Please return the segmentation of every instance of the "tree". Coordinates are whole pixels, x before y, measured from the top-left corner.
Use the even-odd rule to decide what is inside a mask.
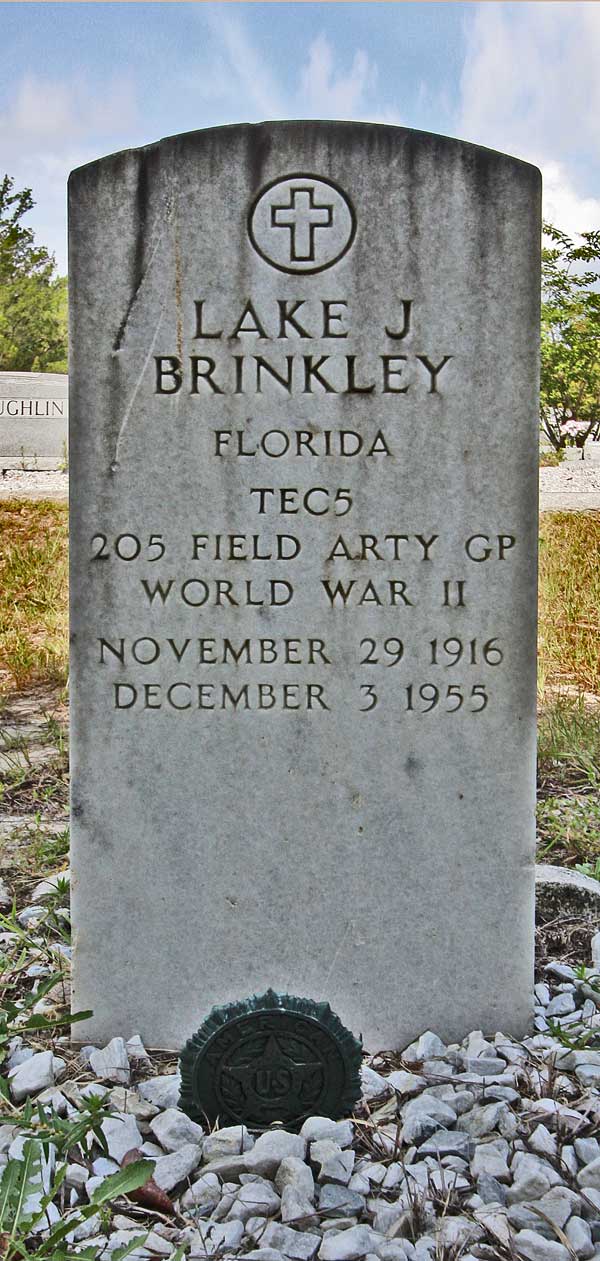
[[[34,206],[30,188],[14,192],[14,180],[6,174],[0,181],[0,371],[67,371],[67,281],[57,274],[54,257],[42,246],[36,245],[32,229],[22,226],[21,220]]]
[[[568,236],[551,225],[544,224],[544,233],[553,244],[542,252],[541,401],[541,415],[544,432],[556,450],[564,448],[570,436],[580,448],[590,436],[595,437],[600,431],[600,294],[595,287],[600,280],[600,230],[581,233],[582,245],[576,245]]]

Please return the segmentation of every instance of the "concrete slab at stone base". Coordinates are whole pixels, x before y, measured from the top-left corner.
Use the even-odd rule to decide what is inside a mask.
[[[596,512],[600,510],[600,492],[544,492],[540,498],[540,512]]]
[[[536,924],[543,925],[560,917],[574,916],[589,920],[591,926],[600,926],[600,882],[572,869],[546,864],[538,864],[535,869],[536,907]]]

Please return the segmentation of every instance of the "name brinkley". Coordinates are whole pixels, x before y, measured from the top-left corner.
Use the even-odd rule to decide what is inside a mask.
[[[180,352],[153,356],[155,365],[155,394],[176,395],[182,388],[190,394],[229,395],[261,394],[265,385],[277,387],[286,394],[404,395],[414,388],[429,394],[439,394],[438,378],[453,356],[449,354],[430,356],[424,353],[402,353],[394,346],[392,351],[371,356],[370,361],[353,354],[322,353],[322,342],[345,340],[351,333],[348,303],[341,299],[312,302],[302,299],[276,299],[267,313],[258,311],[258,305],[248,300],[233,320],[220,319],[205,309],[205,299],[194,301],[195,315],[193,341],[209,341],[212,353],[193,353],[186,357]],[[246,336],[259,343],[294,340],[301,343],[318,339],[321,347],[318,354],[292,353],[267,354],[228,353],[233,348],[246,350]],[[410,334],[412,300],[401,300],[401,316],[385,325],[383,335],[393,343],[400,343]]]

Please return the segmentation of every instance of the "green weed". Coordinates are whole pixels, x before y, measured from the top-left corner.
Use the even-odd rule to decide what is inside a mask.
[[[45,1237],[32,1248],[30,1237],[35,1228],[50,1223],[48,1208],[58,1194],[66,1176],[67,1162],[59,1164],[47,1191],[43,1191],[42,1174],[45,1147],[40,1139],[30,1138],[25,1142],[21,1159],[9,1159],[0,1179],[0,1243],[2,1257],[9,1261],[32,1258],[36,1261],[68,1261],[77,1257],[93,1261],[100,1255],[101,1249],[93,1246],[73,1253],[66,1242],[67,1236],[77,1227],[96,1214],[101,1206],[142,1186],[152,1174],[154,1166],[152,1161],[138,1160],[113,1174],[108,1175],[90,1197],[90,1201],[56,1222],[43,1232]],[[121,1261],[137,1247],[142,1247],[147,1236],[145,1232],[128,1245],[113,1252],[112,1261]],[[73,1130],[82,1128],[72,1123]]]
[[[33,854],[36,866],[44,870],[49,868],[53,869],[62,861],[69,858],[69,827],[55,835],[49,835],[40,830],[33,843]]]
[[[600,844],[600,798],[576,796],[567,797],[551,797],[540,802],[537,808],[538,858],[542,861],[569,864],[576,858],[581,862],[595,862]]]
[[[575,869],[580,873],[596,880],[600,882],[600,858],[596,858],[594,862],[587,862],[575,865]]]

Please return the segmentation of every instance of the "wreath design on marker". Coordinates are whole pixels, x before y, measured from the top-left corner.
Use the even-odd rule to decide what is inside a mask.
[[[272,989],[243,1001],[213,1008],[200,1028],[186,1044],[181,1055],[181,1107],[194,1121],[241,1121],[256,1129],[267,1128],[276,1120],[294,1126],[317,1109],[333,1118],[347,1114],[360,1095],[361,1043],[346,1029],[328,1004],[290,995],[279,995]]]

